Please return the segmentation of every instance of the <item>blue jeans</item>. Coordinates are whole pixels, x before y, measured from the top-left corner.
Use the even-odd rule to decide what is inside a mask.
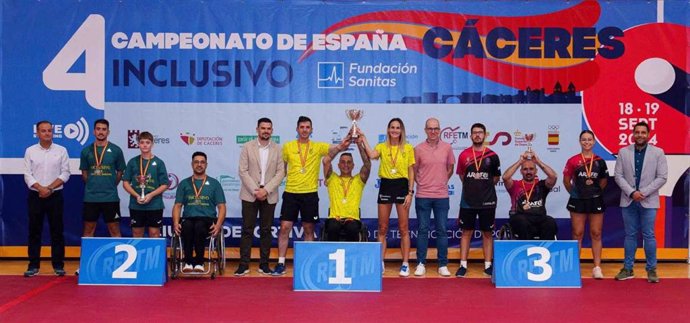
[[[428,244],[429,228],[431,213],[433,211],[435,222],[435,227],[437,238],[436,244],[437,248],[439,267],[447,266],[448,262],[448,242],[446,226],[448,217],[449,207],[449,198],[415,198],[415,206],[416,214],[419,224],[417,243],[417,259],[419,263],[425,263],[427,254]]]
[[[654,227],[657,209],[651,208],[645,208],[641,206],[639,202],[633,202],[628,206],[622,208],[622,214],[625,232],[624,249],[624,268],[632,270],[636,252],[638,232],[641,231],[644,244],[643,244],[646,260],[646,270],[655,269],[657,264],[656,247],[656,243]]]

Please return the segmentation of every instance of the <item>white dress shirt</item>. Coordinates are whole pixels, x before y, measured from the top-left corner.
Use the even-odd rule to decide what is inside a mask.
[[[260,184],[261,186],[265,185],[265,176],[267,169],[268,165],[269,149],[271,143],[269,142],[266,146],[262,146],[260,143],[258,144],[259,148],[260,161],[261,173],[261,177]]]
[[[24,179],[27,186],[32,190],[38,191],[31,186],[38,182],[42,186],[48,186],[58,178],[64,182],[68,181],[70,176],[69,167],[69,159],[67,151],[64,147],[53,143],[47,150],[38,143],[26,149],[24,160],[25,169],[24,170]],[[64,188],[60,186],[52,189],[57,190]]]

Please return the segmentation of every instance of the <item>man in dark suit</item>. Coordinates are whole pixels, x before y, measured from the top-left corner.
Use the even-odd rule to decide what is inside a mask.
[[[243,224],[240,248],[240,264],[234,275],[243,276],[249,273],[249,266],[254,229],[258,212],[260,231],[260,264],[258,272],[270,276],[272,272],[268,265],[271,241],[271,226],[273,222],[275,208],[278,201],[278,188],[285,175],[281,146],[271,140],[273,129],[271,120],[267,118],[260,118],[257,123],[257,138],[244,144],[241,151],[239,166],[239,174],[241,181],[240,199],[242,200],[242,212]]]
[[[615,278],[617,280],[626,280],[634,277],[633,268],[637,246],[637,240],[638,232],[641,231],[644,243],[648,281],[652,283],[658,283],[659,279],[656,272],[657,259],[656,254],[656,241],[654,233],[654,227],[657,210],[659,206],[659,190],[666,183],[668,170],[666,158],[663,150],[648,144],[649,138],[649,125],[644,122],[638,122],[633,129],[634,144],[620,149],[615,166],[615,180],[621,190],[620,205],[622,212],[625,232],[624,251],[624,266]]]

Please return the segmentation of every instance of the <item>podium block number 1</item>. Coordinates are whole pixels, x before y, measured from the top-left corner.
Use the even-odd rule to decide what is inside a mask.
[[[336,267],[335,270],[335,277],[328,277],[328,284],[352,284],[352,277],[345,277],[345,249],[337,249],[336,252],[329,254],[329,260],[335,260]]]

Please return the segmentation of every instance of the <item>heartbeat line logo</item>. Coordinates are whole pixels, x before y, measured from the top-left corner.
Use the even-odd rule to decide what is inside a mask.
[[[318,64],[317,87],[320,88],[344,88],[344,62],[319,62]]]

